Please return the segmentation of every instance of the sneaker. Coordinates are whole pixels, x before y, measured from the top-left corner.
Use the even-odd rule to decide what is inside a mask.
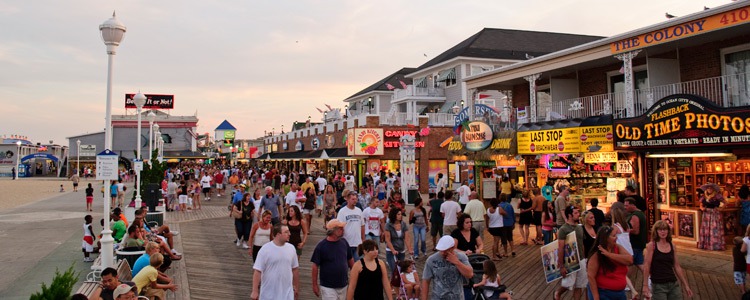
[[[173,248],[171,252],[175,255],[180,256],[183,254],[179,252],[174,249]]]
[[[242,243],[242,240],[241,239],[237,239],[236,244],[237,247],[240,247]]]
[[[420,259],[419,258],[419,255],[414,255],[413,259],[416,260]]]
[[[249,245],[248,247],[247,242],[242,242],[242,248],[245,249],[249,249]]]

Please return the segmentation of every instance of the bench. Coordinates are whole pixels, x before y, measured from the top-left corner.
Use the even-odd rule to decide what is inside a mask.
[[[76,294],[80,293],[90,298],[96,289],[100,286],[101,282],[101,274],[102,270],[100,266],[95,269],[92,265],[93,271],[87,274],[86,279],[76,292]],[[130,265],[127,260],[121,258],[118,262],[116,267],[119,281],[121,282],[126,281],[132,281],[132,271]],[[102,261],[98,259],[94,263]]]

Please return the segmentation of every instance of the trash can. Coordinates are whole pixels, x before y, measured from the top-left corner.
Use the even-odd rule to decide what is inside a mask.
[[[145,185],[144,193],[142,197],[149,209],[149,212],[153,212],[156,211],[156,207],[159,203],[159,199],[162,198],[160,185],[156,183],[149,183]]]
[[[148,222],[155,222],[160,226],[164,224],[164,212],[162,211],[157,211],[153,212],[147,212],[146,219],[144,219]]]
[[[414,205],[416,199],[420,197],[419,190],[417,189],[408,189],[407,194],[407,196],[408,204]]]

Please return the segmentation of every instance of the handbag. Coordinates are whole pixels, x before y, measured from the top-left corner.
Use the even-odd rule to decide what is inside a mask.
[[[243,215],[242,211],[244,206],[242,202],[241,201],[241,206],[239,211],[237,210],[232,210],[232,217],[236,219],[242,219]]]

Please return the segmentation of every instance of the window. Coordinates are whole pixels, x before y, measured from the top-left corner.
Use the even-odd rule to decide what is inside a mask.
[[[750,71],[750,44],[729,48],[721,50],[723,64],[724,82],[725,106],[732,107],[750,105],[750,77],[748,77],[748,71]]]
[[[644,69],[639,71],[635,70],[634,73],[634,88],[637,90],[641,90],[648,89],[649,87],[647,70]],[[619,71],[617,75],[610,76],[610,86],[609,88],[611,93],[622,93],[625,91],[624,74],[619,74]],[[634,68],[635,69],[641,69],[639,68]]]
[[[494,66],[488,65],[490,66],[484,65],[472,65],[471,68],[471,72],[470,74],[471,76],[483,73],[491,70],[494,69]]]
[[[436,82],[442,82],[444,87],[449,87],[455,85],[456,85],[457,81],[456,80],[456,71],[455,67],[450,69],[444,70],[439,72]]]
[[[552,101],[550,85],[546,84],[537,87],[536,98],[537,121],[550,120],[560,119],[559,113],[555,114],[552,110]],[[557,118],[553,117],[557,116]]]

